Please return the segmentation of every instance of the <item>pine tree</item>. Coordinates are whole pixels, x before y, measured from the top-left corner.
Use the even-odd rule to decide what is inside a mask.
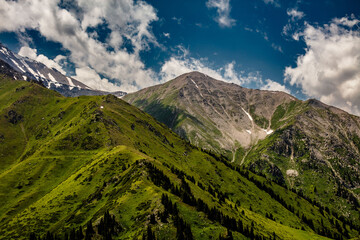
[[[76,233],[74,228],[72,228],[70,232],[69,240],[76,240]]]
[[[150,224],[156,224],[156,221],[155,216],[156,215],[152,214],[150,216]]]
[[[54,238],[52,234],[48,231],[45,238],[47,240],[54,240]]]
[[[87,223],[87,226],[85,234],[85,240],[91,240],[91,238],[95,232],[92,225],[91,220]]]
[[[78,230],[76,232],[76,238],[77,240],[81,240],[84,239],[83,230],[82,232],[82,227],[80,226]]]
[[[230,230],[226,230],[228,231],[227,238],[229,240],[233,240],[233,238],[232,231]]]
[[[150,240],[156,240],[155,235],[152,230],[150,225],[148,225],[147,229],[146,238],[143,239]]]
[[[29,237],[29,240],[37,240],[38,239],[35,233],[31,233]]]

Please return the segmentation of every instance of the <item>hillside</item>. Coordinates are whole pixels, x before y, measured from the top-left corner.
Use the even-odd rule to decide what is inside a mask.
[[[359,220],[347,220],[330,205],[323,205],[294,191],[289,190],[263,177],[230,163],[223,157],[204,151],[187,143],[146,113],[113,96],[87,96],[68,98],[34,83],[13,80],[1,75],[0,80],[0,207],[0,239],[35,239],[38,235],[50,240],[53,233],[62,239],[66,236],[85,236],[95,239],[153,239],[154,235],[159,239],[223,239],[232,235],[234,239],[309,239],[348,238],[358,236],[360,227]]]
[[[126,101],[142,109],[164,123],[193,144],[197,146],[227,155],[229,161],[265,175],[281,184],[310,196],[323,204],[331,205],[345,216],[352,219],[356,218],[360,198],[360,118],[315,100],[301,101],[285,93],[244,88],[240,86],[219,81],[198,72],[192,72],[178,77],[166,83],[141,90],[123,97]]]

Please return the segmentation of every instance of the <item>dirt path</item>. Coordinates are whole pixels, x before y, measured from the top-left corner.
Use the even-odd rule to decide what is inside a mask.
[[[246,157],[247,157],[248,153],[251,151],[251,147],[249,150],[247,150],[243,158],[242,159],[241,163],[239,164],[242,165],[243,165],[244,162]]]
[[[233,154],[233,158],[231,162],[233,162],[231,163],[235,162],[236,150],[234,150]]]
[[[26,135],[25,129],[23,125],[23,123],[20,123],[21,130],[26,140],[27,143],[28,139]]]

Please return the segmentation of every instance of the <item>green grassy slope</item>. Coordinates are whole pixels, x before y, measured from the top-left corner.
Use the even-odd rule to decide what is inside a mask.
[[[357,190],[360,177],[358,170],[360,164],[357,157],[359,153],[356,149],[358,143],[351,138],[349,132],[352,132],[353,136],[357,136],[357,129],[353,130],[356,121],[352,122],[347,118],[352,116],[343,112],[337,113],[329,110],[330,107],[318,107],[310,100],[302,103],[284,104],[278,107],[271,120],[271,125],[278,129],[272,135],[261,141],[249,151],[243,164],[255,172],[261,172],[267,176],[298,191],[337,212],[344,217],[356,222],[359,217],[359,202]]]
[[[66,98],[35,84],[0,77],[0,239],[28,239],[31,232],[44,237],[47,231],[62,237],[73,228],[85,230],[90,221],[96,232],[93,238],[102,239],[97,226],[101,225],[101,218],[108,210],[120,227],[113,235],[113,239],[142,239],[149,227],[158,239],[174,239],[188,231],[180,227],[181,218],[189,226],[194,239],[216,239],[220,236],[225,237],[231,230],[235,239],[262,238],[291,239],[325,239],[329,237],[354,237],[358,235],[358,222],[350,223],[338,218],[333,212],[314,204],[294,193],[258,175],[230,164],[223,158],[202,151],[184,141],[149,115],[113,96],[102,96]],[[178,212],[170,209],[168,201],[177,205]]]

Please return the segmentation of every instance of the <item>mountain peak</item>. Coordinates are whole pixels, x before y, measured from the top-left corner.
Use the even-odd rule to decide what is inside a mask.
[[[309,105],[315,108],[321,109],[328,110],[334,113],[339,114],[348,114],[347,112],[343,110],[333,106],[328,105],[316,99],[310,99],[306,101],[308,105]]]
[[[194,77],[208,77],[207,75],[198,71],[193,71],[191,72],[185,73],[179,76],[180,77],[187,77],[185,78]]]
[[[221,80],[218,80],[206,74],[202,73],[198,71],[193,71],[191,72],[185,73],[181,75],[170,81],[168,81],[172,83],[176,86],[181,88],[185,86],[188,88],[195,89],[195,93],[196,92],[201,89],[201,90],[210,91],[215,90],[219,88],[229,88],[229,86],[235,85]],[[238,88],[242,88],[241,86],[237,85],[235,86]]]
[[[211,80],[217,81],[216,80],[205,74],[197,71],[193,71],[191,72],[185,73],[179,76],[172,80],[173,81],[189,82],[193,82],[198,83],[198,81]]]
[[[239,145],[245,148],[249,147],[272,132],[271,127],[271,117],[276,109],[281,104],[297,100],[288,94],[244,88],[238,85],[217,80],[207,75],[197,71],[182,74],[182,75],[166,83],[141,90],[139,92],[128,95],[125,100],[136,105],[170,127],[176,132],[185,137],[189,138],[190,142],[207,149],[219,150],[224,149],[232,151]],[[211,139],[210,143],[207,139]]]

